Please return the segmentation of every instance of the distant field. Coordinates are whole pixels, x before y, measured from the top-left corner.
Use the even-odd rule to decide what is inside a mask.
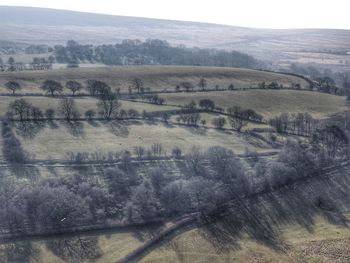
[[[133,109],[137,110],[141,114],[145,110],[148,112],[154,112],[168,110],[172,110],[177,109],[177,107],[164,105],[162,106],[154,104],[143,103],[141,102],[121,101],[121,108],[125,110]],[[49,108],[52,108],[56,110],[56,114],[58,112],[59,98],[45,97],[41,97],[30,96],[23,98],[29,102],[34,106],[38,107],[44,111]],[[78,97],[74,99],[77,108],[82,115],[89,109],[93,109],[97,111],[97,104],[98,100],[96,98],[88,97]],[[4,116],[11,101],[14,101],[15,99],[19,99],[19,97],[7,96],[0,96],[0,116]]]
[[[46,159],[49,157],[56,159],[66,159],[66,152],[87,152],[94,153],[99,152],[104,153],[128,150],[132,152],[135,146],[140,146],[149,147],[154,143],[161,143],[169,155],[171,152],[172,148],[176,146],[181,148],[185,154],[194,145],[201,147],[204,149],[215,145],[226,147],[231,149],[238,153],[243,153],[246,147],[260,151],[268,151],[272,149],[267,144],[257,139],[239,133],[210,129],[176,126],[169,126],[162,124],[155,124],[139,122],[121,122],[105,123],[98,122],[91,124],[87,122],[80,122],[78,126],[71,126],[65,123],[58,123],[60,126],[54,129],[47,127],[39,131],[34,138],[25,138],[18,135],[24,149],[35,156],[36,159]]]
[[[206,93],[192,93],[162,94],[161,96],[166,99],[167,104],[182,105],[189,103],[192,99],[197,102],[204,98],[213,100],[217,105],[225,109],[234,106],[239,106],[245,109],[254,109],[257,113],[261,114],[266,118],[278,115],[285,112],[293,113],[300,112],[307,112],[316,117],[322,118],[331,115],[331,114],[344,111],[348,109],[348,104],[346,101],[345,97],[343,97],[316,92],[307,91],[285,90],[248,90],[244,91],[230,91]]]
[[[226,88],[232,83],[238,88],[248,88],[251,86],[257,86],[259,82],[265,81],[267,83],[275,81],[286,86],[291,86],[291,83],[299,83],[304,88],[308,87],[306,81],[297,77],[276,73],[265,72],[246,69],[211,67],[170,66],[116,66],[114,67],[83,67],[75,69],[61,69],[45,71],[8,72],[0,73],[0,92],[6,92],[4,85],[8,80],[16,80],[20,82],[24,88],[21,92],[41,92],[38,88],[45,79],[53,79],[64,83],[68,80],[76,80],[83,82],[89,79],[98,79],[106,82],[114,88],[120,88],[126,92],[132,84],[132,80],[137,77],[143,80],[145,85],[153,90],[172,90],[183,81],[191,82],[193,85],[197,85],[201,77],[207,78],[208,88],[213,88],[217,85],[222,88]]]

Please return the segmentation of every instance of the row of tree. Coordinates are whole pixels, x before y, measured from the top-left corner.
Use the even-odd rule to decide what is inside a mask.
[[[227,67],[233,67],[256,68],[262,64],[250,56],[236,51],[229,51],[209,49],[188,48],[184,47],[174,47],[170,45],[165,41],[154,39],[150,39],[143,42],[138,40],[124,40],[121,44],[96,46],[90,45],[82,45],[72,40],[68,41],[66,46],[56,45],[53,51],[55,58],[58,63],[70,63],[87,62],[92,63],[96,62],[111,65],[134,65],[149,64],[172,65],[218,66]]]
[[[87,226],[92,224],[103,223],[109,218],[115,218],[128,223],[145,221],[158,219],[170,216],[181,215],[190,211],[198,211],[210,209],[224,199],[229,199],[233,192],[240,195],[246,194],[249,188],[242,166],[239,161],[231,151],[218,147],[213,147],[207,152],[203,152],[196,148],[192,149],[186,157],[187,169],[187,175],[181,180],[168,176],[166,172],[160,168],[149,169],[144,175],[140,176],[128,158],[124,158],[124,162],[117,166],[105,169],[103,178],[99,180],[85,176],[77,175],[62,177],[42,179],[37,184],[27,184],[10,176],[1,175],[0,194],[0,216],[2,227],[13,233],[25,233],[59,231]],[[208,164],[211,172],[204,172]],[[154,149],[155,152],[159,153],[159,149]],[[209,159],[209,163],[204,160]]]
[[[283,113],[269,120],[269,124],[276,129],[277,133],[293,133],[293,134],[309,136],[313,134],[317,128],[319,121],[315,119],[308,113],[299,113],[295,114]]]

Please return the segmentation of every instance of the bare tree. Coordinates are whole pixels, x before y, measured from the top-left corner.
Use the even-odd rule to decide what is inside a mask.
[[[75,103],[74,99],[70,98],[62,98],[59,103],[59,109],[61,113],[65,118],[68,121],[79,118],[79,113],[75,105]]]
[[[206,86],[207,86],[207,82],[205,78],[201,78],[199,81],[198,86],[202,89],[200,90],[205,90]]]
[[[190,150],[188,154],[186,156],[186,160],[195,174],[198,175],[202,169],[201,170],[203,163],[204,159],[204,155],[203,153],[198,147],[194,146],[190,149]]]
[[[117,94],[112,92],[108,90],[106,90],[100,95],[98,104],[97,105],[99,109],[99,114],[104,118],[108,120],[117,115],[118,111],[121,106],[121,104],[118,100],[118,98]]]
[[[141,146],[138,146],[134,148],[134,151],[135,155],[139,158],[137,159],[141,159],[145,154],[145,148]]]
[[[107,91],[109,91],[110,93],[111,88],[104,82],[97,80],[88,80],[87,83],[86,89],[87,89],[91,96],[96,96],[101,94]]]
[[[228,119],[230,124],[233,129],[235,129],[240,132],[243,127],[248,123],[245,119],[244,121],[242,114],[243,110],[238,106],[234,106],[227,109],[227,113],[230,115]]]
[[[15,96],[15,92],[18,90],[21,90],[22,87],[21,86],[18,82],[14,81],[10,81],[5,84],[5,85],[8,90],[12,91],[13,96]]]
[[[142,93],[144,89],[144,85],[143,81],[139,78],[135,78],[134,80],[133,78],[133,86],[136,91],[137,89],[137,93]]]
[[[18,116],[19,120],[21,121],[29,117],[31,107],[32,107],[30,103],[23,99],[19,99],[14,101],[9,104],[9,112],[14,116]]]
[[[63,90],[63,86],[59,82],[52,80],[47,80],[42,84],[41,89],[44,91],[51,94],[53,97],[55,94],[56,93],[61,93]]]
[[[155,143],[151,145],[151,150],[154,156],[161,156],[164,151],[163,147],[161,143]]]
[[[235,116],[231,116],[228,118],[230,123],[231,127],[239,132],[241,131],[243,127],[247,125],[248,123],[247,121],[242,119],[241,117]]]
[[[82,88],[82,84],[76,81],[68,81],[66,84],[66,88],[70,90],[71,90],[71,91],[73,95],[74,96],[76,92],[80,91]]]
[[[44,115],[42,111],[42,110],[37,107],[31,107],[30,115],[31,117],[34,121],[38,121],[44,117]]]

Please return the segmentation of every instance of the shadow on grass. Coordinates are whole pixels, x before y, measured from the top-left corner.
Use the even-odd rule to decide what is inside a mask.
[[[125,137],[127,137],[129,134],[129,130],[128,125],[130,125],[130,123],[117,120],[119,121],[112,121],[105,124],[108,125],[110,132],[116,136]]]
[[[3,245],[0,246],[0,262],[22,263],[30,263],[43,262],[40,257],[40,251],[31,244],[33,243],[24,241],[23,242],[19,242]]]
[[[22,122],[15,122],[14,125],[15,130],[16,128],[16,133],[26,139],[32,139],[36,137],[40,132],[42,130],[46,127],[46,123],[42,121],[36,121],[38,122],[30,121],[24,121]]]
[[[206,128],[204,128],[197,126],[190,126],[185,125],[181,126],[178,126],[183,128],[185,129],[191,133],[195,135],[200,135],[204,136],[207,135],[208,131]]]
[[[50,120],[51,121],[47,121],[48,127],[51,129],[58,129],[59,127],[58,123],[56,121]]]
[[[98,237],[78,237],[76,238],[65,238],[51,239],[46,242],[46,247],[54,254],[65,262],[73,263],[84,262],[88,261],[93,262],[97,259],[102,256],[102,251],[98,244]]]
[[[101,125],[98,121],[92,120],[88,120],[87,123],[92,126],[96,128],[101,126]]]
[[[276,190],[257,195],[243,199],[236,199],[212,212],[201,216],[201,223],[203,223],[200,233],[205,238],[219,251],[227,251],[231,249],[239,249],[238,240],[245,236],[247,236],[258,243],[279,251],[288,249],[288,246],[283,239],[281,235],[281,226],[297,225],[311,233],[313,232],[317,218],[322,218],[331,224],[348,228],[349,222],[342,212],[350,208],[350,186],[349,175],[345,175],[343,171],[340,171],[336,177],[317,177],[295,183]]]
[[[75,137],[79,137],[83,138],[85,135],[84,128],[84,124],[82,122],[74,121],[65,121],[67,122],[62,122],[63,124],[67,129],[68,133]]]

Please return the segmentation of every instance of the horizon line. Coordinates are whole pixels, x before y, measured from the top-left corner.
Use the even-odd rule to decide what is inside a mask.
[[[331,28],[323,27],[286,27],[282,28],[262,27],[244,26],[227,24],[211,22],[203,21],[184,20],[180,19],[171,19],[152,17],[143,16],[123,15],[107,13],[87,11],[68,9],[54,8],[39,6],[14,5],[0,5],[0,8],[18,8],[39,9],[57,11],[77,13],[86,14],[106,16],[117,17],[137,18],[144,19],[157,20],[168,21],[188,23],[203,24],[231,27],[242,28],[247,29],[270,30],[277,30],[275,31],[282,30],[340,30],[349,31],[350,28],[337,28],[329,27]]]

